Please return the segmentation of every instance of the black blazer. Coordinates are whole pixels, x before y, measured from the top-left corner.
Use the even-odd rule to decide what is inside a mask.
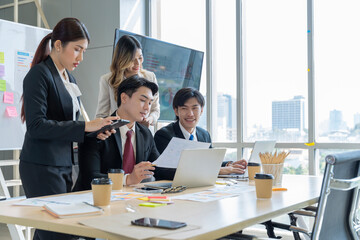
[[[31,68],[24,80],[23,85],[23,96],[27,130],[24,141],[20,157],[20,160],[25,162],[51,166],[71,166],[73,157],[72,142],[80,142],[84,140],[85,122],[73,121],[73,111],[72,98],[66,89],[50,56],[47,59]],[[68,73],[70,82],[76,83],[74,77]]]
[[[73,191],[87,190],[91,189],[91,182],[93,178],[106,177],[108,169],[113,168],[122,168],[122,145],[120,133],[118,129],[117,132],[104,141],[99,141],[95,138],[86,137],[84,143],[79,144],[79,176]],[[135,122],[136,146],[136,163],[143,161],[148,161],[152,162],[156,160],[159,155],[154,142],[152,134],[149,129],[142,125]]]
[[[176,121],[162,128],[156,132],[154,138],[156,146],[159,152],[162,153],[165,149],[169,143],[172,138],[175,137],[185,139],[185,138],[180,128],[179,121]],[[173,180],[176,170],[177,169],[171,168],[166,168],[156,167],[155,173],[156,177],[156,180]],[[196,136],[198,141],[200,142],[204,142],[211,143],[211,138],[209,133],[205,130],[199,127],[196,127]]]

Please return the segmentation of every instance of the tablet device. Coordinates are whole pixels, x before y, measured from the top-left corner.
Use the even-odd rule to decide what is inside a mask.
[[[130,121],[122,119],[114,121],[112,123],[103,127],[99,130],[92,132],[88,133],[87,136],[90,137],[95,137],[100,133],[104,132],[108,130],[116,129],[122,126],[130,123]]]

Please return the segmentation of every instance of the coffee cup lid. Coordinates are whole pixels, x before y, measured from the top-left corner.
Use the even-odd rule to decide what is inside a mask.
[[[98,185],[105,185],[112,184],[112,182],[110,178],[94,178],[91,183],[91,184]]]
[[[108,169],[108,173],[124,173],[124,170],[120,169]]]
[[[258,163],[250,162],[249,161],[248,166],[260,166],[260,164]]]
[[[274,179],[274,176],[272,174],[268,174],[256,173],[254,178],[257,179]]]

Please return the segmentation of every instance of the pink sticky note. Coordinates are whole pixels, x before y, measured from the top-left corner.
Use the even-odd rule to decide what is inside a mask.
[[[6,115],[9,117],[17,117],[18,115],[17,111],[15,106],[10,106],[6,107]]]
[[[14,96],[12,92],[4,92],[3,101],[5,103],[13,104],[14,102]]]

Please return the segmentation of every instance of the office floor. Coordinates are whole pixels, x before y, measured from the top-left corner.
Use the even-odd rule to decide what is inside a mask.
[[[0,224],[0,239],[3,240],[11,240],[10,234],[9,232],[6,224]]]

